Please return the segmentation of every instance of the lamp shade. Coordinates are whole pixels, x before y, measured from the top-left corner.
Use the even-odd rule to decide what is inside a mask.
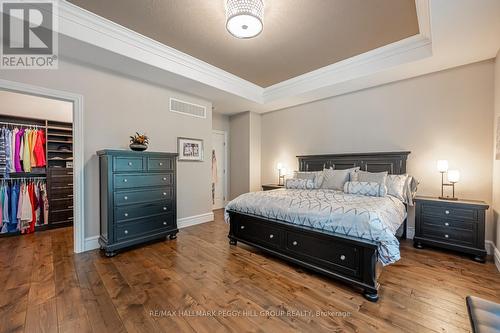
[[[277,163],[277,169],[280,170],[284,168],[283,163],[279,162],[281,163]]]
[[[448,161],[446,160],[438,160],[437,163],[437,170],[440,172],[444,172],[448,171]]]
[[[460,174],[458,170],[449,170],[447,174],[448,181],[452,183],[456,183],[459,182],[460,178]]]

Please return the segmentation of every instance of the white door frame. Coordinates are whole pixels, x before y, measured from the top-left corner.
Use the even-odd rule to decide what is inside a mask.
[[[228,200],[228,148],[228,135],[227,131],[217,130],[212,130],[212,134],[220,134],[224,135],[224,143],[225,141],[224,150],[225,157],[224,164],[224,177],[223,175],[224,181],[224,186],[223,190],[224,196],[224,207],[225,207]]]
[[[83,96],[78,94],[57,90],[50,89],[38,86],[17,82],[0,79],[0,90],[4,90],[43,97],[71,102],[73,103],[73,148],[74,152],[73,171],[73,175],[74,215],[74,221],[73,225],[74,237],[74,253],[80,253],[85,251],[84,244],[85,244],[84,225],[84,138],[83,113]]]

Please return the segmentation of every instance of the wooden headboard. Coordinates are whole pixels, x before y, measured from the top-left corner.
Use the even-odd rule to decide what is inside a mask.
[[[320,171],[335,165],[335,169],[346,169],[354,167],[360,167],[361,170],[372,172],[379,172],[388,171],[389,174],[402,174],[406,173],[406,161],[410,151],[403,151],[401,152],[387,152],[365,153],[330,154],[326,155],[317,155],[297,156],[299,163],[299,171]]]

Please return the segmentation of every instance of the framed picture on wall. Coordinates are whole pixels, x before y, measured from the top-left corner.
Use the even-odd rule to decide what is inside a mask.
[[[178,137],[178,147],[179,161],[203,161],[203,150],[204,152],[203,144],[203,140],[199,139],[190,138]]]

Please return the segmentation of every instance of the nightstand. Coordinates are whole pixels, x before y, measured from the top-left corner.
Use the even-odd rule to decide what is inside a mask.
[[[265,191],[279,189],[284,188],[284,185],[272,184],[265,184],[267,185],[262,185],[262,190]]]
[[[486,254],[485,247],[485,212],[489,207],[484,201],[460,200],[453,201],[449,200],[443,200],[432,197],[424,197],[420,196],[415,199],[416,205],[414,246],[422,249],[424,245],[428,245],[461,252],[473,255],[475,261],[484,262]]]

